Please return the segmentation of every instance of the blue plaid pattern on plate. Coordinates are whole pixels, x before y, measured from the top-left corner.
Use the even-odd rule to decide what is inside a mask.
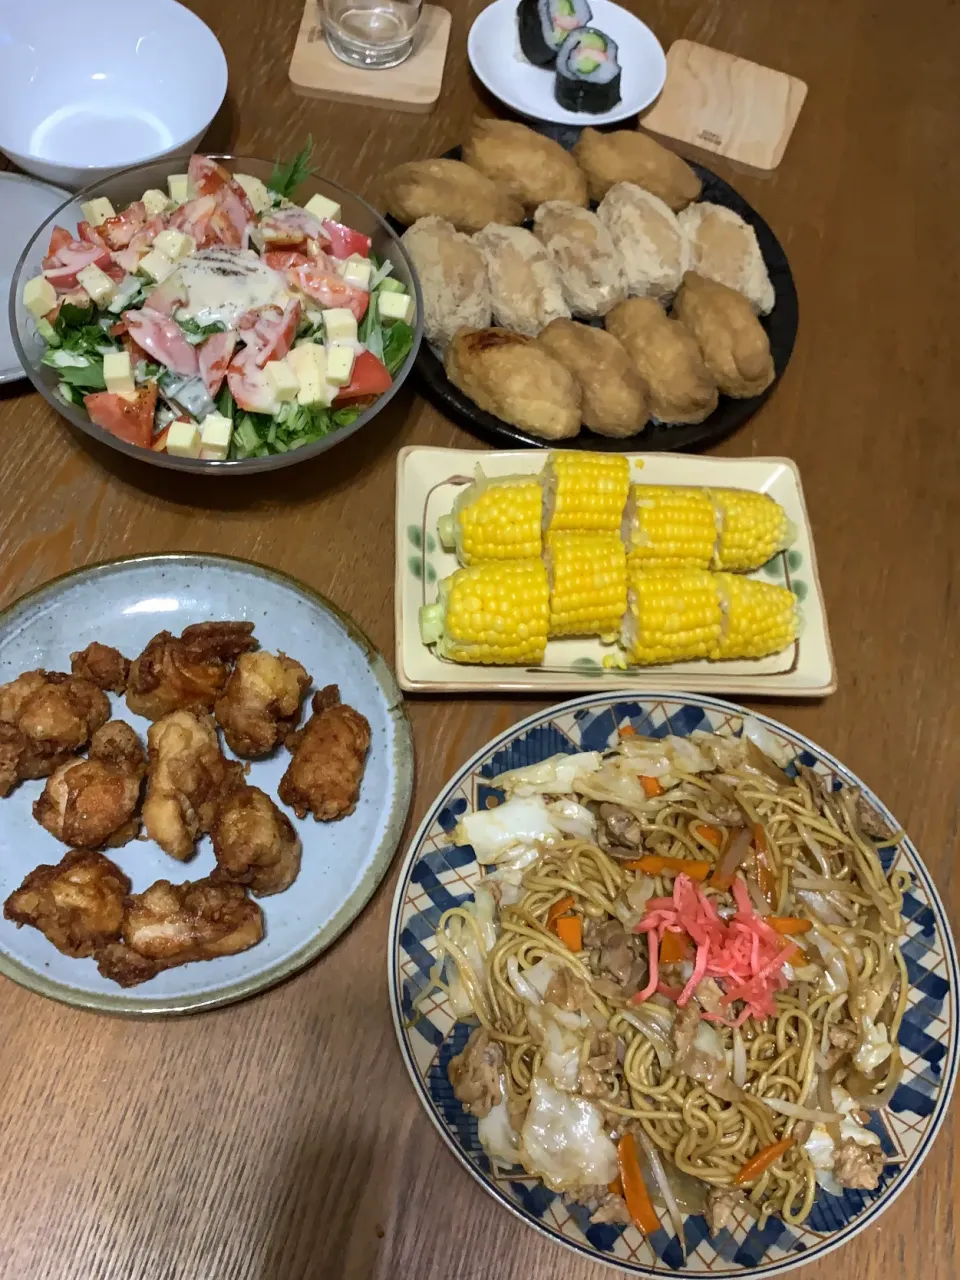
[[[889,1107],[870,1121],[887,1151],[902,1162],[887,1166],[877,1191],[846,1190],[840,1197],[821,1191],[811,1215],[800,1229],[771,1218],[762,1230],[747,1212],[736,1216],[734,1225],[711,1238],[704,1217],[690,1214],[684,1222],[688,1254],[684,1268],[677,1238],[666,1228],[646,1239],[632,1227],[590,1224],[588,1210],[566,1201],[520,1169],[507,1170],[492,1166],[479,1141],[476,1120],[456,1101],[446,1075],[449,1059],[465,1045],[471,1027],[456,1022],[441,989],[428,994],[435,958],[433,936],[442,911],[470,897],[480,874],[471,847],[453,843],[460,815],[502,795],[489,785],[496,774],[564,752],[607,749],[625,724],[646,736],[685,735],[696,729],[740,731],[744,712],[732,704],[692,694],[634,698],[627,694],[600,693],[576,699],[514,725],[469,761],[452,780],[427,815],[408,852],[394,902],[388,958],[391,999],[400,1048],[421,1101],[444,1140],[468,1171],[508,1208],[558,1242],[636,1276],[660,1277],[679,1271],[688,1276],[775,1275],[821,1257],[875,1221],[916,1172],[943,1120],[959,1062],[955,1005],[960,985],[956,952],[942,904],[914,846],[907,840],[883,853],[887,871],[896,859],[913,877],[903,905],[908,932],[902,948],[912,988],[900,1035],[906,1069]],[[778,722],[756,716],[801,761],[833,780],[859,786],[896,827],[897,823],[867,787],[822,749]]]

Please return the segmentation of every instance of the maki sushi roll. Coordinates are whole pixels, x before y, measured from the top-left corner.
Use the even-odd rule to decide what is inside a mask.
[[[598,30],[588,27],[573,31],[565,39],[558,54],[556,68],[555,98],[560,106],[572,112],[602,113],[611,110],[620,100],[621,70],[618,60],[618,47],[613,40]]]
[[[560,48],[569,34],[576,29],[587,26],[592,20],[592,11],[587,0],[520,0],[517,12],[520,43],[523,54],[534,65],[545,67],[554,65]]]

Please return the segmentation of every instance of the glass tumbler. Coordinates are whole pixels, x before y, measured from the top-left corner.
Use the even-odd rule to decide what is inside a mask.
[[[415,31],[421,14],[422,0],[319,0],[327,43],[334,54],[341,60],[351,65],[377,69],[392,67],[404,61],[412,51]]]

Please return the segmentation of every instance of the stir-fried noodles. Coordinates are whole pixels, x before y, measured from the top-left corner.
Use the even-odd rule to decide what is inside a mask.
[[[750,720],[742,737],[706,734],[656,740],[625,736],[614,751],[559,758],[501,776],[505,804],[465,816],[456,839],[471,844],[486,870],[473,902],[448,910],[439,923],[436,983],[447,990],[457,1016],[481,1024],[449,1068],[457,1095],[476,1115],[487,1152],[593,1207],[595,1220],[652,1225],[650,1199],[665,1208],[682,1241],[681,1209],[706,1212],[714,1228],[738,1206],[797,1225],[808,1217],[819,1185],[876,1187],[885,1159],[867,1115],[887,1103],[903,1070],[897,1038],[909,988],[900,946],[905,873],[885,874],[876,848],[898,839],[853,788],[831,791],[822,776],[802,766],[785,772],[775,758],[779,744]]]

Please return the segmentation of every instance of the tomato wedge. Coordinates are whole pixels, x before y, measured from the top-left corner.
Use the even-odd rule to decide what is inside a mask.
[[[359,322],[366,312],[369,301],[368,292],[346,282],[336,271],[328,270],[321,263],[315,266],[311,264],[291,268],[288,272],[288,280],[291,285],[319,303],[324,309],[341,308],[349,309]]]
[[[368,259],[371,248],[371,238],[347,226],[332,220],[324,219],[322,225],[329,242],[329,255],[338,261],[356,255]]]
[[[130,399],[113,392],[97,392],[84,396],[84,403],[92,422],[119,439],[147,449],[151,446],[157,398],[157,383],[149,382],[137,392],[135,398]]]
[[[48,250],[48,257],[56,257],[61,249],[65,247],[72,242],[73,236],[65,229],[55,224],[52,232]]]
[[[214,398],[219,392],[236,347],[237,335],[232,331],[210,335],[198,349],[199,368],[209,397]]]
[[[106,219],[98,229],[102,239],[113,251],[126,248],[136,234],[149,221],[146,208],[142,201],[136,201],[114,217]]]
[[[282,272],[290,268],[307,264],[309,260],[304,253],[290,249],[278,249],[276,250],[267,250],[262,256],[264,262],[273,269]]]
[[[108,247],[100,233],[99,229],[86,221],[82,221],[78,223],[78,235],[80,240],[90,244],[97,245],[105,248]]]
[[[279,408],[272,383],[262,368],[258,367],[254,362],[251,348],[245,348],[231,362],[227,371],[227,382],[236,404],[247,411],[270,414],[276,413]]]
[[[365,348],[356,355],[350,383],[341,389],[335,398],[334,403],[370,396],[379,396],[392,387],[392,378],[384,364]]]

